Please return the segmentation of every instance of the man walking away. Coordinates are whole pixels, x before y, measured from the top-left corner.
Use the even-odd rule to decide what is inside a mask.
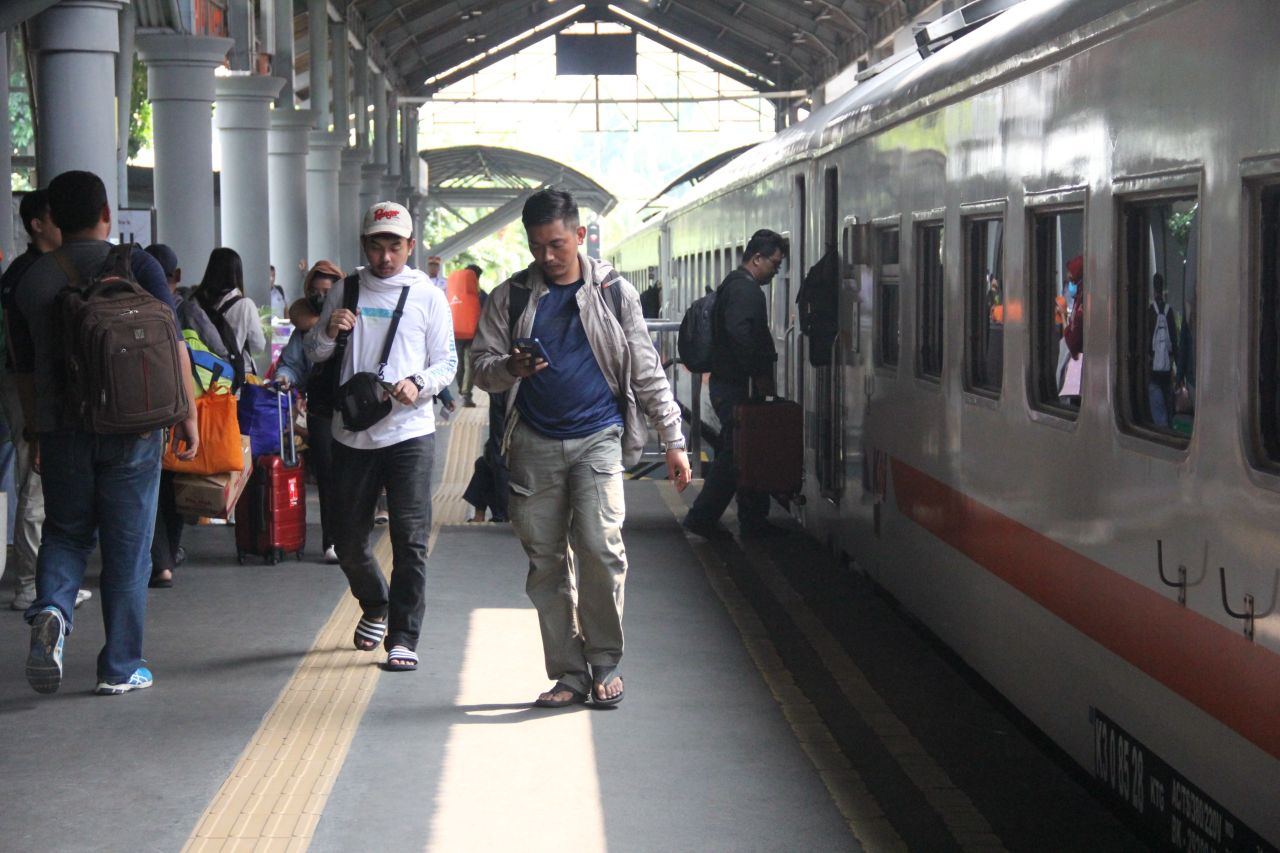
[[[547,675],[556,682],[534,705],[553,708],[589,701],[608,707],[622,701],[624,685],[617,668],[623,653],[622,619],[627,561],[621,534],[625,515],[622,474],[625,466],[637,462],[648,437],[646,414],[664,442],[669,476],[681,491],[689,483],[690,471],[681,428],[681,416],[645,325],[635,289],[604,262],[592,259],[580,250],[586,234],[575,202],[566,191],[542,190],[526,201],[522,217],[534,263],[495,289],[486,302],[475,344],[476,383],[491,393],[510,391],[504,438],[510,472],[509,514],[531,564],[525,589],[538,610]]]
[[[11,324],[15,369],[25,421],[43,479],[46,516],[37,564],[37,597],[25,614],[33,629],[26,677],[36,692],[53,693],[61,685],[64,638],[71,632],[74,600],[96,540],[101,540],[101,595],[106,641],[97,661],[97,694],[116,695],[152,686],[152,676],[142,659],[146,602],[164,430],[155,428],[140,434],[92,433],[69,396],[66,356],[72,346],[61,330],[60,296],[68,285],[83,286],[99,273],[109,253],[112,218],[104,184],[95,174],[72,170],[55,177],[48,188],[51,216],[63,235],[62,248],[35,261],[15,293]],[[176,347],[176,373],[186,400],[186,418],[174,426],[176,437],[188,443],[179,456],[192,459],[199,448],[190,365],[185,347]],[[132,276],[149,294],[167,306],[178,338],[172,300],[163,270],[154,258],[135,247],[129,256]],[[107,369],[105,365],[87,364],[86,373]]]
[[[452,326],[445,296],[423,273],[406,265],[415,245],[409,212],[399,204],[383,201],[372,206],[364,216],[360,239],[368,264],[332,287],[325,299],[319,323],[307,334],[304,345],[309,359],[316,364],[333,358],[343,334],[336,410],[332,423],[332,478],[341,489],[333,501],[334,539],[338,560],[364,613],[355,630],[354,645],[358,650],[373,651],[381,641],[389,653],[384,667],[390,671],[412,671],[419,665],[416,649],[424,613],[427,543],[431,526],[431,479],[435,429],[431,398],[452,381],[456,368]],[[379,495],[385,487],[393,558],[389,587],[369,544]],[[355,310],[347,308],[350,289],[357,288]]]
[[[471,408],[475,405],[472,399],[473,372],[472,365],[472,345],[475,335],[481,308],[479,289],[480,268],[473,264],[461,270],[456,270],[448,276],[447,295],[452,316],[458,362],[458,385],[464,407]]]
[[[773,231],[764,229],[755,232],[745,248],[741,265],[726,277],[718,288],[712,320],[712,367],[709,385],[710,399],[721,425],[715,456],[701,491],[684,521],[685,529],[709,539],[731,538],[732,534],[718,521],[731,500],[737,495],[739,528],[744,540],[785,534],[785,529],[767,522],[770,495],[737,489],[737,467],[733,457],[734,406],[749,399],[752,382],[758,395],[771,396],[776,392],[774,371],[777,357],[768,323],[767,303],[762,289],[771,282],[789,251],[788,239]]]

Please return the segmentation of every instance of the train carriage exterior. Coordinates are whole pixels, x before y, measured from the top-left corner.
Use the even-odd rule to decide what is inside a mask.
[[[806,403],[806,502],[792,510],[809,529],[875,579],[1075,759],[1175,845],[1188,849],[1260,849],[1280,845],[1280,327],[1280,136],[1280,15],[1272,0],[1027,0],[927,58],[908,56],[721,169],[689,200],[616,247],[622,270],[657,269],[670,318],[725,276],[752,231],[767,226],[792,237],[792,258],[769,293],[782,393]],[[811,368],[793,304],[802,274],[831,248],[841,255],[840,329],[833,368]],[[1075,311],[1065,269],[1079,256],[1083,357],[1064,368],[1061,330]]]

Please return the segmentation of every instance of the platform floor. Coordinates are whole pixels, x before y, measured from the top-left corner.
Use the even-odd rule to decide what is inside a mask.
[[[150,592],[147,647],[156,687],[118,698],[90,695],[102,624],[97,597],[78,610],[61,691],[51,697],[32,693],[22,676],[28,632],[17,612],[0,616],[0,818],[0,851],[272,850],[377,851],[574,850],[578,851],[1141,850],[1144,845],[1089,794],[1085,780],[1025,732],[1000,703],[859,577],[848,575],[800,533],[761,549],[687,538],[676,522],[693,490],[680,497],[665,482],[628,482],[627,696],[618,710],[536,710],[528,704],[545,687],[535,614],[523,593],[523,554],[507,525],[466,525],[458,496],[483,434],[483,408],[463,411],[437,443],[437,530],[429,566],[427,614],[418,673],[382,673],[379,655],[352,651],[349,640],[358,614],[338,568],[310,561],[238,566],[228,527],[191,527],[174,589]]]

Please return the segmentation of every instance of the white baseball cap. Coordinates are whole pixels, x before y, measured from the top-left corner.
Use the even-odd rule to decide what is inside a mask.
[[[368,236],[380,234],[391,234],[410,239],[413,235],[413,226],[411,217],[407,209],[400,204],[390,201],[382,201],[371,206],[364,216],[361,236]]]

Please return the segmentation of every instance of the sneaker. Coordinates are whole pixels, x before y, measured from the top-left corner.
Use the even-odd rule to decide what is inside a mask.
[[[179,567],[185,563],[187,556],[185,549],[181,546],[179,546],[176,551],[174,557],[174,568]]]
[[[20,587],[16,590],[15,595],[10,605],[10,609],[16,611],[26,611],[35,602],[35,591],[34,586],[28,588],[24,587]]]
[[[145,667],[138,667],[127,681],[114,683],[103,681],[98,684],[94,692],[98,695],[120,695],[125,693],[148,688],[153,685],[153,678],[150,670]]]
[[[32,688],[38,693],[49,694],[56,692],[60,685],[63,673],[63,654],[65,639],[65,620],[57,608],[50,606],[39,612],[32,620],[29,656],[26,663],[26,677]]]
[[[93,597],[93,593],[89,590],[85,589],[78,589],[75,600],[74,607],[79,608],[85,601],[89,600]]]
[[[339,559],[335,547],[331,545],[324,551],[324,563],[335,564],[339,563]]]
[[[696,535],[709,540],[729,540],[733,538],[731,531],[718,521],[709,523],[699,522],[687,515],[683,523],[684,529]]]
[[[374,521],[376,525],[381,526],[389,523],[389,515],[387,510],[378,509],[375,514]]]

